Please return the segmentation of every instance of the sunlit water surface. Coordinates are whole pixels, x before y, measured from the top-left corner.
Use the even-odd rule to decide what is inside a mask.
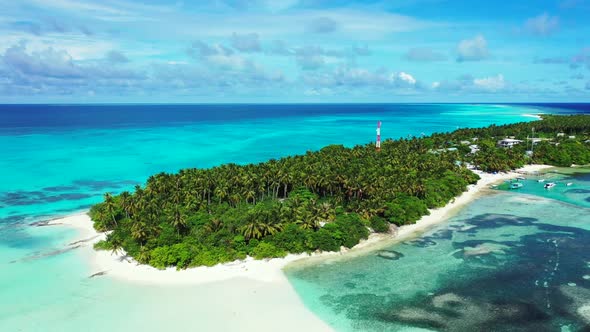
[[[206,314],[206,307],[199,307],[202,294],[182,287],[164,289],[124,283],[105,276],[91,278],[87,260],[76,250],[64,251],[64,246],[76,239],[75,230],[59,227],[35,227],[33,222],[86,209],[100,200],[104,192],[118,193],[146,180],[149,175],[163,171],[171,172],[186,167],[209,167],[227,162],[250,163],[317,149],[328,144],[364,144],[374,139],[376,120],[383,121],[382,136],[394,138],[453,130],[459,127],[475,127],[533,120],[528,114],[560,111],[551,109],[525,106],[481,105],[222,105],[183,106],[165,105],[141,106],[41,106],[0,106],[0,272],[0,331],[162,331],[172,322],[180,327],[194,321],[196,307]],[[426,262],[430,257],[419,250],[433,250],[446,258],[428,264],[408,265],[403,272],[387,273],[389,279],[366,278],[378,285],[358,283],[351,273],[342,274],[351,277],[337,285],[325,310],[333,310],[331,303],[346,302],[343,291],[350,290],[350,305],[337,309],[341,315],[325,315],[314,294],[324,294],[330,286],[317,277],[317,288],[309,291],[303,289],[311,285],[303,273],[292,279],[310,307],[331,322],[338,317],[349,317],[349,307],[359,303],[352,289],[365,287],[367,305],[357,305],[357,317],[371,317],[376,306],[385,310],[397,295],[380,290],[390,289],[413,301],[428,301],[430,297],[420,298],[410,292],[398,292],[406,288],[417,290],[435,289],[444,284],[437,273],[459,278],[451,269],[460,268],[463,263],[448,245],[438,240],[440,247],[410,246],[396,249],[407,256],[398,262]],[[368,262],[347,266],[359,274],[372,272],[362,270]],[[381,313],[384,321],[396,320],[394,310]],[[578,207],[562,210],[580,220]],[[396,274],[407,282],[396,284],[388,283]],[[468,211],[484,209],[486,199]],[[378,258],[378,266],[397,263]],[[474,262],[497,254],[473,257]],[[488,213],[499,213],[490,202]],[[466,280],[469,270],[460,276]],[[535,229],[528,226],[514,230]],[[376,323],[382,318],[368,318]],[[467,237],[471,233],[457,233]]]
[[[310,267],[294,267],[288,270],[288,276],[306,305],[339,331],[404,331],[425,330],[448,331],[576,331],[590,327],[590,173],[580,173],[567,175],[552,173],[547,175],[527,179],[523,188],[512,191],[495,191],[471,204],[450,220],[431,229],[422,236],[364,256]],[[542,177],[558,183],[552,190],[546,190],[538,181]]]

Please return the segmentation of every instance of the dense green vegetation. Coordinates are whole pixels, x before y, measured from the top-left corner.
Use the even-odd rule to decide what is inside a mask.
[[[562,116],[544,115],[542,121],[537,121],[473,129],[461,129],[449,134],[436,134],[431,137],[432,144],[437,146],[448,145],[457,145],[459,152],[458,159],[472,164],[483,171],[505,171],[521,167],[526,164],[532,163],[568,167],[574,164],[583,165],[590,164],[590,155],[589,144],[585,142],[590,138],[590,116],[584,115]],[[497,141],[507,137],[513,137],[524,142],[509,149],[497,148]],[[481,151],[471,155],[468,146],[459,144],[463,140],[471,140],[477,138],[472,144],[477,144]],[[543,140],[532,145],[533,129],[534,127],[534,137]],[[534,153],[531,157],[525,152],[532,149]],[[571,140],[570,136],[576,136]],[[558,136],[561,132],[562,136]]]
[[[343,246],[350,248],[369,235],[369,228],[377,232],[388,232],[391,224],[401,225],[415,222],[431,208],[444,206],[477,180],[478,176],[463,166],[470,163],[488,171],[513,169],[531,161],[557,165],[590,163],[590,144],[584,143],[590,130],[590,116],[555,117],[551,116],[541,121],[477,129],[461,129],[451,133],[437,134],[428,137],[384,141],[379,152],[371,144],[349,148],[338,145],[329,146],[318,151],[257,164],[244,165],[228,164],[208,169],[185,169],[176,174],[160,173],[149,178],[145,187],[136,186],[134,193],[124,192],[117,196],[105,194],[104,202],[93,206],[90,213],[98,231],[109,231],[106,241],[98,242],[97,249],[124,250],[140,262],[160,268],[171,266],[182,268],[226,262],[251,256],[257,259],[318,250],[337,251]],[[575,135],[577,139],[559,138],[559,146],[544,142],[537,145],[533,157],[527,157],[525,143],[510,149],[496,148],[496,141],[507,136],[526,137],[534,126],[539,137],[555,137],[557,132]],[[475,138],[482,151],[473,154],[459,142]]]

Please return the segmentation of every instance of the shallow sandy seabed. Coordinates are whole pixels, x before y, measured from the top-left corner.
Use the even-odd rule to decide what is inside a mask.
[[[92,226],[92,222],[87,214],[78,214],[52,220],[50,224],[74,227],[79,231],[78,245],[82,244],[80,250],[89,263],[89,275],[98,274],[128,282],[170,286],[189,285],[213,289],[234,289],[235,291],[224,305],[215,307],[210,315],[231,317],[228,328],[239,326],[242,330],[249,330],[248,323],[254,329],[260,330],[261,326],[256,324],[257,318],[256,312],[265,312],[265,316],[271,315],[279,325],[273,327],[264,323],[265,330],[272,330],[278,328],[282,330],[311,330],[315,331],[330,330],[328,326],[306,309],[283,273],[283,268],[292,263],[303,264],[314,264],[335,259],[344,259],[367,253],[406,239],[417,236],[434,225],[446,220],[487,190],[491,184],[516,177],[517,173],[512,172],[508,173],[490,174],[478,172],[481,178],[477,184],[469,186],[467,191],[443,208],[431,210],[431,214],[422,218],[416,224],[399,227],[396,235],[372,234],[369,238],[350,250],[344,249],[338,252],[289,255],[285,258],[261,260],[248,259],[209,267],[199,267],[178,271],[172,267],[162,271],[146,265],[141,265],[123,253],[113,254],[108,251],[95,251],[92,245],[105,237],[103,233],[97,233]],[[534,172],[543,170],[549,167],[542,165],[531,165],[518,170],[524,172]]]

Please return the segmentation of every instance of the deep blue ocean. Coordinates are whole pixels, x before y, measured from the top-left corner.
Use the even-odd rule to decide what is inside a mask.
[[[107,192],[117,193],[142,183],[151,175],[160,172],[174,172],[187,167],[204,168],[230,162],[241,164],[253,163],[319,149],[328,144],[356,145],[374,141],[376,121],[383,121],[382,137],[397,138],[454,130],[460,127],[475,127],[535,120],[535,113],[590,113],[590,104],[508,104],[339,104],[293,105],[0,105],[0,321],[0,331],[78,331],[87,328],[89,320],[97,323],[95,330],[123,331],[141,328],[145,331],[162,330],[157,316],[142,315],[143,306],[162,294],[152,289],[125,284],[106,278],[88,279],[89,268],[83,258],[74,251],[60,252],[76,235],[74,230],[58,227],[34,227],[33,222],[86,210]],[[330,303],[316,301],[318,296],[333,290],[334,285],[325,283],[332,275],[320,269],[293,274],[292,280],[304,303],[323,319],[340,329],[358,326],[359,320],[329,311],[329,306],[346,298]],[[133,321],[115,320],[114,315],[133,304],[139,307],[128,315],[141,318],[141,325],[133,325]],[[505,203],[500,199],[475,205],[478,215]],[[530,215],[530,201],[515,201],[513,214]],[[580,180],[578,190],[586,190],[587,182]],[[191,323],[191,316],[187,315],[177,322]],[[369,264],[376,274],[388,272]],[[376,295],[382,288],[362,290]],[[583,193],[567,202],[586,199]],[[318,281],[311,287],[308,283],[310,276]],[[373,319],[370,310],[361,319]],[[415,293],[414,301],[427,301]],[[406,257],[412,257],[413,249],[406,252]],[[184,305],[190,307],[192,299],[187,299]],[[142,305],[133,299],[143,298]],[[578,211],[588,210],[581,204]],[[451,244],[445,242],[442,252]],[[455,261],[443,260],[454,266]],[[354,263],[362,266],[366,261]]]

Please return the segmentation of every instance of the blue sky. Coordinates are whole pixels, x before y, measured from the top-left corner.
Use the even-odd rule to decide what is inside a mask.
[[[189,1],[152,1],[21,0],[3,3],[0,15],[0,102],[59,102],[74,103],[167,102],[204,103],[213,102],[475,102],[590,101],[590,0],[453,1],[431,0],[351,1],[312,0],[245,0]]]

